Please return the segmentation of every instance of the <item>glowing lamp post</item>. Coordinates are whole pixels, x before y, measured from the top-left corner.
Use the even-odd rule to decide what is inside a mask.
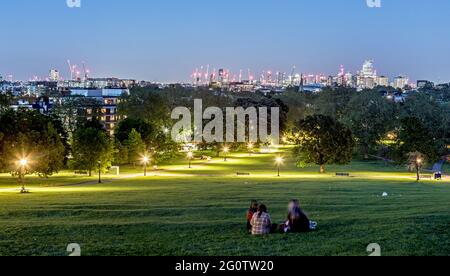
[[[249,152],[250,157],[251,156],[253,152],[254,145],[251,143],[249,143],[247,147]]]
[[[423,161],[421,158],[417,158],[415,163],[416,167],[417,179],[417,181],[420,181],[420,169],[422,165]]]
[[[281,168],[281,164],[282,165],[284,161],[282,157],[277,157],[275,160],[275,162],[277,166],[277,172],[278,172],[277,176],[279,177],[281,176],[280,172]]]
[[[193,168],[192,167],[191,165],[193,157],[194,157],[194,154],[192,152],[188,152],[187,157],[189,161],[189,169]]]
[[[229,148],[228,147],[224,147],[223,149],[224,157],[224,162],[227,162],[228,152],[229,154]]]
[[[144,166],[144,176],[147,176],[147,165],[149,164],[150,160],[147,156],[144,156],[142,160],[142,162]]]
[[[28,164],[29,163],[27,159],[23,158],[24,159],[19,160],[19,178],[22,185],[22,187],[21,192],[24,193],[26,192],[25,185],[24,176],[25,178],[25,171]]]

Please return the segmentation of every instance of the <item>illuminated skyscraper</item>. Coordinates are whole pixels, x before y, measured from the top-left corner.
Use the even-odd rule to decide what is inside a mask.
[[[366,60],[363,65],[361,73],[364,78],[376,78],[376,71],[374,68],[374,64],[373,60]]]
[[[359,74],[358,78],[357,85],[359,89],[371,89],[375,87],[377,79],[377,73],[375,69],[374,68],[374,64],[373,60],[366,60],[363,65],[362,70]]]
[[[408,77],[403,76],[399,76],[395,78],[393,82],[393,87],[397,89],[402,89],[406,87],[408,85],[409,81]]]
[[[55,69],[54,69],[50,70],[50,72],[49,77],[50,81],[58,81],[60,77],[59,71]]]
[[[388,87],[390,85],[389,82],[389,78],[384,76],[379,76],[377,79],[377,85],[379,86],[383,86]]]

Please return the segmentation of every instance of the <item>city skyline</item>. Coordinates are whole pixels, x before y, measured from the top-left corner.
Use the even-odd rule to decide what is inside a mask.
[[[372,59],[366,59],[358,66],[350,66],[358,69],[354,71],[347,70],[346,66],[342,64],[337,66],[335,72],[309,72],[301,70],[295,65],[288,70],[276,70],[269,68],[260,72],[250,69],[252,68],[242,69],[235,69],[225,68],[220,66],[206,65],[199,66],[190,72],[186,72],[186,78],[180,81],[175,81],[172,83],[185,82],[196,82],[195,79],[198,75],[199,83],[204,83],[213,77],[218,79],[221,69],[227,74],[228,80],[233,82],[244,81],[258,81],[262,78],[267,78],[269,74],[274,81],[281,76],[286,80],[292,77],[299,78],[302,74],[304,78],[315,76],[316,77],[338,77],[345,74],[350,74],[354,76],[359,74],[364,75],[364,67],[367,62],[371,62],[374,71],[375,77],[385,77],[391,81],[397,77],[409,77],[408,73],[402,74],[392,75],[377,71],[377,63]],[[74,80],[78,79],[82,80],[87,77],[92,78],[106,78],[131,79],[139,81],[149,81],[146,79],[140,79],[131,77],[125,78],[118,76],[99,76],[95,74],[85,62],[77,63],[67,60],[66,68],[49,68],[42,76],[32,75],[26,79],[19,79],[15,76],[11,74],[0,75],[5,81],[53,81]]]
[[[187,3],[174,0],[149,3],[135,0],[125,2],[115,1],[83,1],[81,8],[68,8],[65,2],[57,0],[37,1],[16,0],[3,3],[4,14],[0,21],[5,28],[3,34],[6,43],[0,44],[0,75],[13,75],[15,79],[27,80],[35,76],[48,76],[50,69],[58,69],[62,77],[67,77],[69,70],[65,62],[69,59],[81,64],[84,60],[90,67],[94,77],[114,77],[163,82],[188,82],[193,71],[201,66],[231,69],[235,72],[251,70],[257,75],[268,69],[289,73],[293,65],[298,72],[332,75],[337,73],[341,64],[350,72],[360,71],[362,62],[368,59],[375,60],[377,72],[392,78],[399,75],[407,75],[411,80],[426,79],[437,82],[450,82],[450,59],[446,54],[446,49],[450,48],[447,27],[450,21],[445,15],[450,7],[448,1],[384,1],[381,8],[369,8],[364,0],[340,1],[321,0],[317,1],[259,1],[257,5],[253,3],[242,3],[233,0],[224,4],[212,3],[202,0]],[[428,43],[438,38],[440,43]]]

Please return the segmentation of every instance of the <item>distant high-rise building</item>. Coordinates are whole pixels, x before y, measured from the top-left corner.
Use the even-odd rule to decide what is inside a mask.
[[[224,82],[225,78],[225,70],[223,69],[219,69],[218,74],[218,78],[219,82],[222,82],[220,83]]]
[[[50,72],[49,77],[50,81],[58,81],[60,79],[60,75],[58,70],[54,69],[50,70]]]
[[[345,78],[345,69],[343,65],[341,65],[335,81],[334,82],[339,86],[344,86],[346,85]]]
[[[389,82],[389,78],[385,76],[379,76],[377,79],[377,85],[379,86],[383,86],[388,87],[390,85]]]
[[[362,69],[359,73],[357,81],[357,85],[359,89],[371,89],[375,87],[376,86],[377,78],[377,73],[374,67],[374,63],[373,60],[366,60],[363,64]]]
[[[352,74],[352,73],[349,72],[344,75],[345,85],[349,87],[353,87],[355,86],[354,77]]]
[[[361,74],[364,78],[376,78],[376,71],[374,67],[374,61],[372,60],[366,60],[363,65],[362,69]]]
[[[399,76],[395,78],[394,77],[393,86],[393,87],[397,89],[401,89],[405,88],[408,84],[409,83],[409,79],[407,77],[403,76]]]

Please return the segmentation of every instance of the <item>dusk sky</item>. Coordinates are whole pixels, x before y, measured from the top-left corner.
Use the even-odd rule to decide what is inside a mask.
[[[214,68],[227,68],[237,73],[242,68],[246,73],[249,68],[256,74],[268,69],[290,73],[292,66],[297,66],[297,72],[335,74],[342,63],[350,72],[358,71],[365,59],[374,59],[378,73],[392,77],[402,74],[407,75],[412,79],[429,79],[435,81],[450,81],[450,0],[382,0],[382,8],[368,8],[365,0],[231,0],[225,1],[203,0],[81,0],[82,8],[68,9],[65,0],[1,0],[1,12],[0,75],[13,75],[15,79],[28,79],[35,75],[42,77],[47,75],[50,68],[58,68],[63,76],[68,77],[67,59],[78,65],[84,60],[97,78],[110,76],[155,81],[187,81],[194,68],[209,64]]]

